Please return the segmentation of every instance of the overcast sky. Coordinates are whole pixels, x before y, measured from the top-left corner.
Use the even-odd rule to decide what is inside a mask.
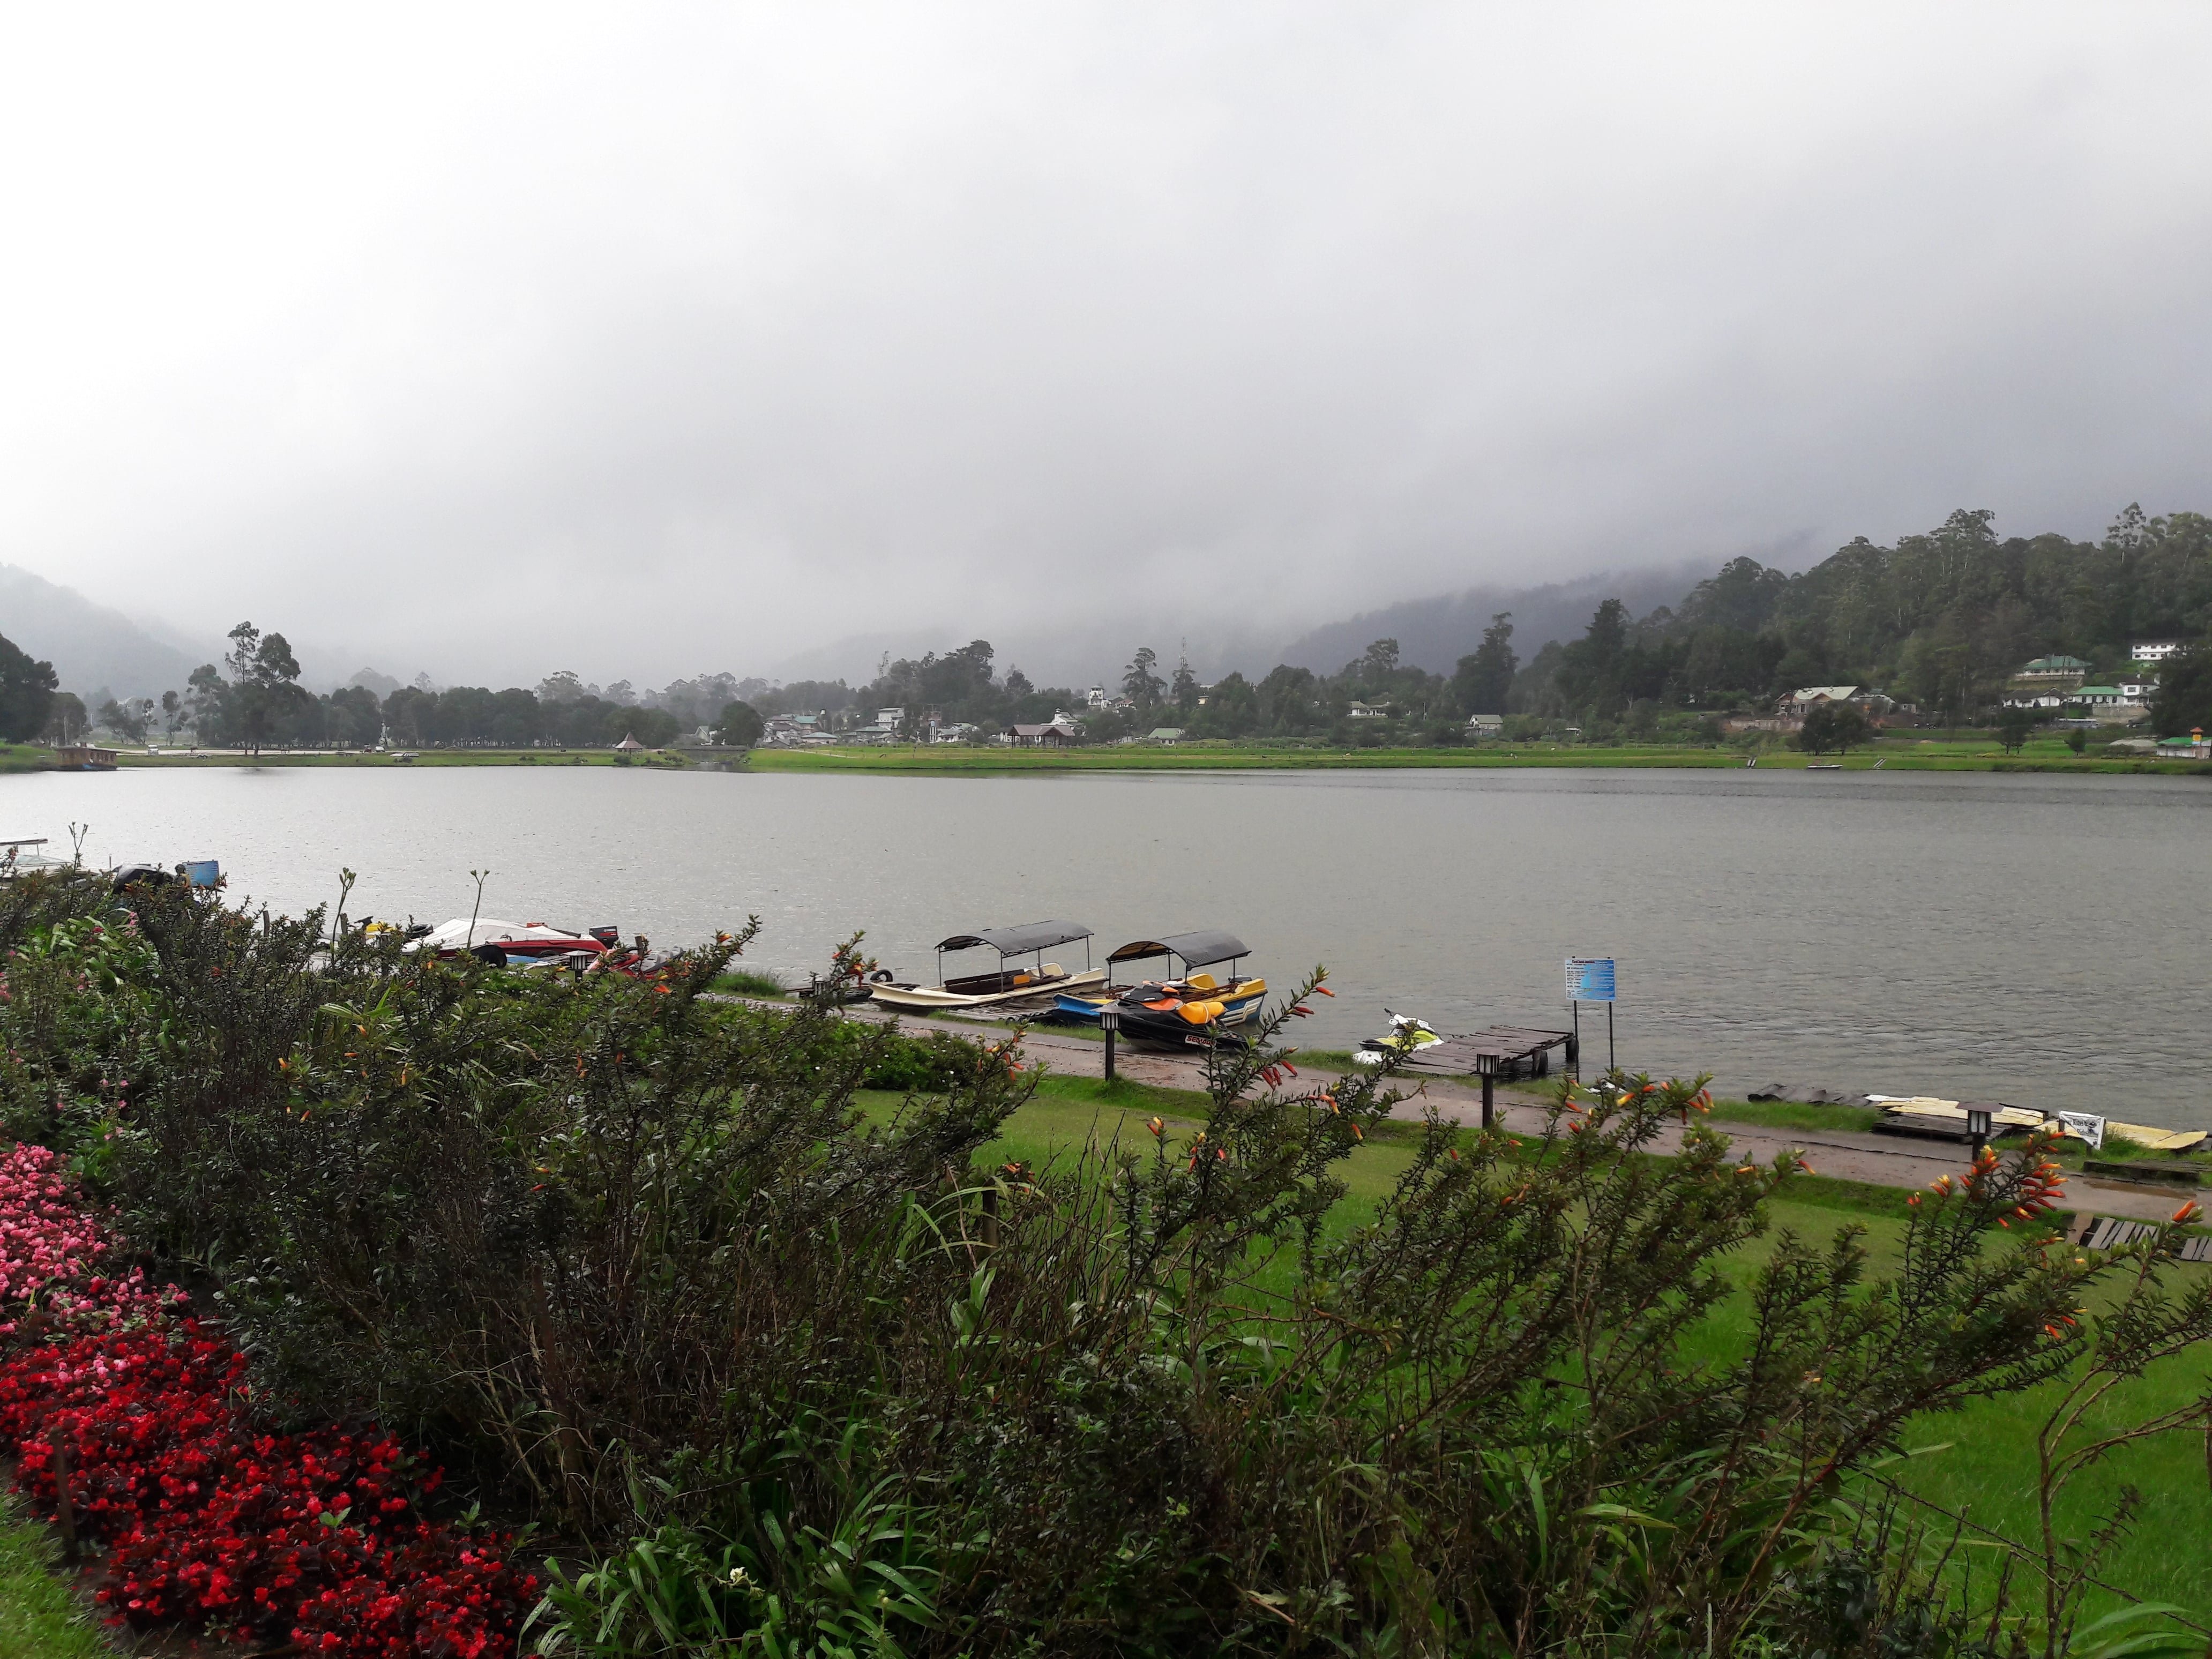
[[[834,661],[814,647],[1097,640],[1102,664],[1137,629],[1253,637],[1430,592],[1751,550],[1802,566],[1857,532],[1888,540],[1965,505],[1996,507],[2001,528],[2095,534],[2124,503],[2205,508],[2212,388],[2212,7],[1151,4],[1095,6],[12,7],[0,32],[0,557],[200,638],[247,616],[314,651],[494,684],[568,665],[594,679]]]

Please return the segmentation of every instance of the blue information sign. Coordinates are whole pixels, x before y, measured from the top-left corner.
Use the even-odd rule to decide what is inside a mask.
[[[1616,1000],[1615,958],[1571,957],[1565,961],[1565,981],[1567,999],[1571,1002],[1596,1002],[1611,1003]]]

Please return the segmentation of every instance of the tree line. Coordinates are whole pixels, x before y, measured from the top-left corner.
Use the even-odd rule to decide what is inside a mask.
[[[285,637],[240,623],[223,665],[204,665],[180,691],[101,707],[98,724],[131,740],[191,729],[201,742],[238,746],[400,744],[598,746],[632,735],[654,747],[696,726],[757,733],[757,715],[906,709],[909,732],[929,714],[989,731],[1077,713],[1094,741],[1173,726],[1198,738],[1464,742],[1470,715],[1498,714],[1514,736],[1575,726],[1588,736],[1681,740],[1714,734],[1718,714],[1766,708],[1793,688],[1839,683],[1879,689],[1953,723],[1993,716],[2006,682],[2031,658],[2058,653],[2081,657],[2099,674],[2121,672],[2132,641],[2170,637],[2197,645],[2212,631],[2212,518],[2190,512],[2152,517],[2131,503],[2094,544],[2057,535],[2000,538],[1989,509],[1960,509],[1933,530],[1881,547],[1862,537],[1795,576],[1745,556],[1730,561],[1674,605],[1636,618],[1617,598],[1601,603],[1580,639],[1547,642],[1524,662],[1515,647],[1512,614],[1501,611],[1448,675],[1403,662],[1397,641],[1383,638],[1333,674],[1281,663],[1255,679],[1237,671],[1206,685],[1184,660],[1170,671],[1149,645],[1133,652],[1107,709],[1091,708],[1082,690],[1036,684],[1017,665],[1000,674],[989,641],[882,663],[867,684],[809,679],[781,686],[707,674],[639,697],[623,682],[601,691],[563,671],[528,689],[402,687],[382,698],[358,685],[318,696],[304,689]],[[91,722],[77,698],[56,690],[51,666],[0,641],[0,737],[76,741]],[[2161,734],[2212,723],[2212,651],[2197,650],[2167,664],[2153,714]]]
[[[1397,641],[1382,638],[1333,674],[1281,663],[1256,679],[1237,671],[1205,685],[1184,662],[1170,673],[1149,646],[1135,651],[1117,687],[1118,706],[1098,712],[1071,688],[1038,688],[1017,667],[998,677],[988,641],[884,664],[866,686],[810,680],[776,689],[757,699],[764,713],[905,707],[911,726],[927,712],[987,727],[1078,712],[1097,740],[1172,725],[1197,738],[1460,743],[1470,715],[1498,714],[1514,735],[1575,726],[1590,737],[1680,739],[1717,736],[1719,714],[1769,709],[1777,699],[1804,685],[1845,684],[1879,690],[1954,722],[1992,716],[2007,682],[2029,659],[2057,653],[2078,656],[2105,674],[2124,672],[2131,641],[2158,636],[2198,642],[2212,629],[2212,519],[2187,511],[2154,517],[2131,503],[2095,543],[2059,535],[2001,538],[1989,509],[1959,509],[1933,530],[1882,546],[1860,537],[1810,569],[1794,575],[1748,557],[1733,559],[1674,605],[1638,618],[1616,598],[1601,603],[1581,638],[1547,642],[1524,661],[1515,646],[1512,613],[1501,611],[1449,674],[1403,662]],[[2170,664],[2156,713],[2161,732],[2212,721],[2212,652]]]

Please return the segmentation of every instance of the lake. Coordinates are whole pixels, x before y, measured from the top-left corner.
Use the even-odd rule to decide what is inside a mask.
[[[1312,1043],[1339,1048],[1381,1028],[1385,1005],[1452,1031],[1499,1021],[1564,1025],[1563,958],[1573,953],[1619,958],[1620,1062],[1660,1073],[1711,1070],[1729,1094],[1773,1080],[1841,1090],[1990,1097],[2182,1127],[2212,1127],[2202,1089],[2206,931],[2195,896],[2212,820],[2212,790],[2191,779],[1960,774],[1533,770],[1103,775],[945,779],[544,768],[391,770],[281,768],[0,777],[0,836],[49,836],[65,854],[69,821],[88,823],[88,861],[222,860],[233,896],[293,911],[335,898],[341,865],[361,872],[351,912],[439,921],[471,910],[471,868],[487,869],[483,915],[580,927],[611,923],[675,946],[760,915],[753,961],[802,974],[854,930],[901,976],[933,977],[935,939],[972,927],[1065,917],[1095,927],[1097,959],[1125,939],[1217,926],[1240,934],[1277,986],[1325,960],[1338,995],[1303,1032]],[[1585,1059],[1604,1063],[1604,1011],[1584,1010]]]

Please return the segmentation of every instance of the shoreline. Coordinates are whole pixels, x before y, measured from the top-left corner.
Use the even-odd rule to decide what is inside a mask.
[[[119,751],[118,769],[325,768],[421,769],[458,767],[622,768],[664,772],[707,771],[888,776],[1008,776],[1091,773],[1591,769],[1804,771],[1816,768],[1856,774],[1871,771],[2212,777],[2212,763],[2150,757],[2075,757],[2069,753],[2004,755],[1969,744],[1915,743],[1826,757],[1778,750],[1759,755],[1757,769],[1745,769],[1742,756],[1732,750],[1660,746],[1331,750],[1249,745],[1038,751],[938,747],[758,750],[725,760],[674,751],[623,757],[597,750],[468,749],[421,751],[406,762],[388,754],[319,750],[146,754]],[[0,753],[0,773],[64,772],[49,751],[19,747]]]

